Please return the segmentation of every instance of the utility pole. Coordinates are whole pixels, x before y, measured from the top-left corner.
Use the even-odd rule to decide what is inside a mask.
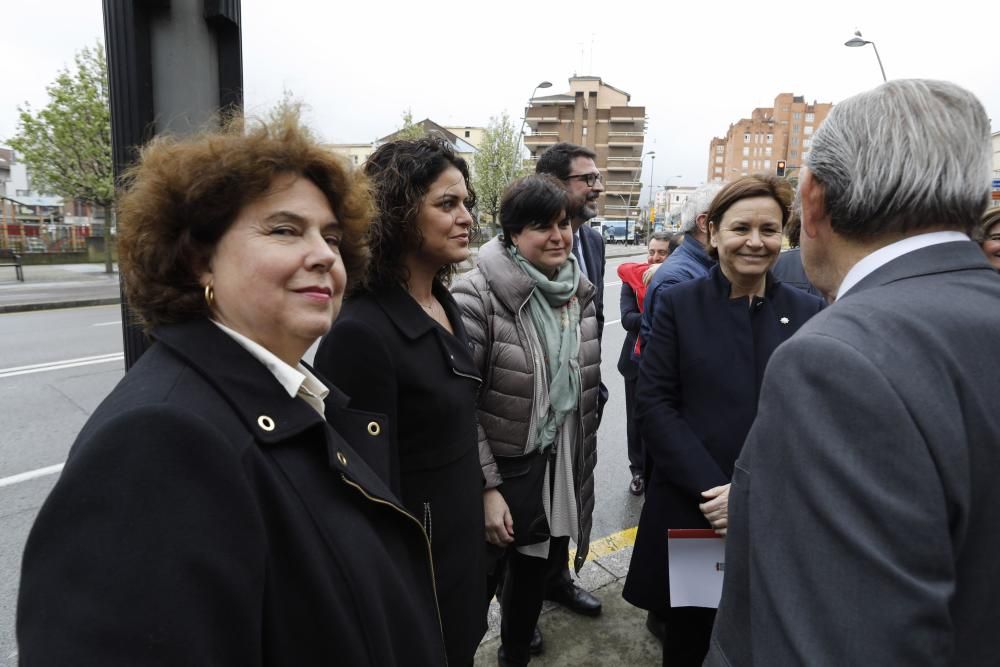
[[[201,130],[216,120],[221,110],[241,108],[243,103],[240,0],[103,0],[105,34],[110,92],[113,161],[116,181],[135,160],[142,145],[158,134],[186,135]],[[149,341],[135,324],[122,289],[122,317],[126,371],[149,346]]]

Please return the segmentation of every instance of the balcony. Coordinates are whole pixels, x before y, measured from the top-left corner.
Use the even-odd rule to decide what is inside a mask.
[[[524,145],[526,146],[535,147],[553,145],[559,142],[559,132],[543,132],[524,136]]]

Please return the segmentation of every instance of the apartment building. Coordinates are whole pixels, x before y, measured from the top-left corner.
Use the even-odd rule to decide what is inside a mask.
[[[776,173],[779,161],[784,161],[786,176],[795,176],[809,152],[813,135],[833,107],[833,103],[806,103],[804,97],[788,93],[781,93],[775,98],[773,107],[755,108],[749,118],[744,118],[730,125],[725,137],[714,137],[710,143],[707,177],[708,182],[719,182],[754,173]]]
[[[640,181],[646,124],[645,106],[629,106],[630,94],[606,83],[596,76],[574,76],[569,79],[569,92],[532,98],[525,112],[525,123],[529,133],[524,138],[524,144],[530,154],[526,167],[533,172],[536,159],[548,148],[558,142],[570,142],[586,146],[597,152],[596,165],[602,174],[606,196],[599,201],[598,219],[636,219],[640,214],[639,202],[642,185]]]

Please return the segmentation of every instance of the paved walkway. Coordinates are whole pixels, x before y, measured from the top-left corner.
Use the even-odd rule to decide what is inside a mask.
[[[662,649],[660,644],[645,628],[646,612],[629,605],[620,595],[627,574],[632,551],[630,545],[587,563],[581,571],[579,585],[597,595],[602,601],[603,613],[596,618],[580,616],[550,602],[545,603],[538,623],[544,639],[545,653],[532,659],[531,665],[541,667],[651,667],[662,665]],[[490,627],[475,657],[475,667],[491,667],[497,664],[496,657],[499,641],[499,609],[495,599],[491,605],[489,618]]]

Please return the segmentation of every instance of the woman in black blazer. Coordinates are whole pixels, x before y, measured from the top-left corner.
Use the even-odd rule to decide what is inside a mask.
[[[468,259],[474,199],[466,163],[444,142],[428,139],[385,143],[369,159],[364,168],[373,185],[377,211],[370,233],[371,261],[364,282],[347,298],[342,315],[320,345],[315,365],[350,396],[350,407],[386,414],[392,426],[385,444],[376,451],[390,471],[387,482],[399,493],[409,511],[422,522],[432,546],[439,601],[449,665],[470,665],[486,628],[485,538],[482,499],[483,481],[477,450],[476,400],[481,378],[471,355],[461,313],[445,285],[455,264]]]
[[[670,606],[667,573],[667,529],[711,527],[725,535],[729,484],[735,463],[756,413],[758,392],[767,362],[776,347],[823,307],[823,300],[775,281],[769,272],[781,249],[783,224],[787,222],[792,194],[788,182],[771,176],[748,176],[728,184],[717,194],[708,211],[710,253],[720,261],[705,277],[680,284],[658,294],[652,333],[642,350],[637,391],[637,411],[643,442],[652,466],[631,563],[623,595],[631,603],[666,617],[664,657],[672,665],[700,665],[706,653],[715,609]]]
[[[247,129],[237,122],[224,131],[180,141],[158,139],[145,148],[119,209],[121,267],[128,300],[155,342],[89,419],[78,438],[57,484],[41,509],[25,547],[16,626],[22,665],[442,665],[446,657],[436,605],[429,545],[422,529],[363,456],[385,439],[392,425],[382,415],[346,409],[347,399],[300,360],[337,314],[347,281],[362,274],[370,200],[364,183],[300,128],[293,114]]]

